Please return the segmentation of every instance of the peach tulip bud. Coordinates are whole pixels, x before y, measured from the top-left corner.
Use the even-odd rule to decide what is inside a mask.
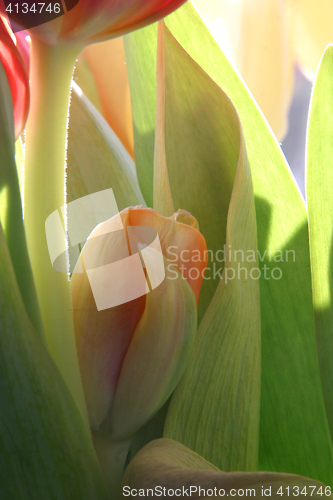
[[[97,226],[90,236],[82,251],[71,280],[75,332],[77,349],[82,379],[91,427],[96,431],[110,432],[113,439],[118,440],[130,437],[151,418],[168,399],[183,373],[194,342],[196,330],[196,306],[206,265],[207,252],[204,238],[196,228],[178,221],[177,218],[185,218],[192,223],[194,219],[188,213],[175,214],[170,218],[162,216],[154,210],[136,207],[123,210],[120,214]],[[172,247],[173,264],[166,258]]]

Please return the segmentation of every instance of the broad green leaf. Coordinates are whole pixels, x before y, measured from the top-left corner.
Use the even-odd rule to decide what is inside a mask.
[[[182,73],[181,79],[175,70],[170,72],[171,60],[167,69],[165,95],[166,105],[165,116],[166,158],[173,202],[175,210],[184,209],[190,212],[198,221],[200,230],[206,239],[207,248],[215,254],[224,247],[226,228],[226,219],[238,158],[239,140],[230,142],[230,136],[238,122],[236,116],[231,112],[232,106],[228,100],[214,102],[216,85],[208,79],[208,92],[202,92],[202,85],[206,85],[207,80],[203,77],[196,87],[191,88],[191,78],[181,67],[176,70]],[[154,150],[155,109],[150,109],[150,101],[157,99],[150,89],[151,81],[155,82],[156,41],[156,28],[150,28],[145,36],[137,32],[132,34],[133,45],[128,48],[128,70],[133,82],[133,105],[136,163],[140,185],[148,205],[152,207]],[[200,321],[214,294],[219,278],[215,272],[223,269],[223,262],[219,261],[210,267],[209,276],[203,283],[200,297],[198,317]],[[172,93],[178,79],[184,82],[176,93]],[[135,83],[142,74],[142,86]],[[145,65],[150,60],[151,64],[149,73]],[[149,149],[148,141],[152,141],[152,150]],[[231,117],[231,121],[225,119],[225,116]],[[145,128],[141,129],[141,119]],[[141,47],[140,53],[135,47]],[[142,95],[147,92],[147,99]],[[148,81],[147,74],[151,75]]]
[[[281,470],[317,478],[327,483],[333,482],[333,467],[332,448],[322,393],[319,371],[312,304],[309,253],[306,209],[277,142],[252,98],[191,5],[189,2],[168,17],[166,23],[172,33],[188,53],[231,98],[241,119],[253,181],[258,229],[258,246],[262,274],[260,282],[262,338],[262,363],[259,468],[263,470]],[[199,220],[200,228],[208,243],[209,250],[222,250],[225,240],[222,223],[216,226],[215,216],[224,210],[225,201],[215,188],[208,194],[204,187],[209,180],[207,163],[194,163],[190,175],[184,176],[183,160],[191,153],[186,145],[187,136],[191,135],[198,122],[189,121],[178,128],[178,113],[183,114],[178,110],[169,120],[173,127],[166,126],[166,155],[174,204],[190,211]],[[126,36],[127,63],[131,85],[136,146],[136,163],[140,185],[149,206],[152,200],[152,180],[155,110],[156,27],[152,26]],[[230,174],[221,162],[214,168],[214,178],[217,185],[221,185],[225,175],[227,185]],[[216,279],[215,286],[203,288],[204,302],[209,302],[217,285]],[[198,208],[204,204],[209,205],[209,217],[202,217]],[[180,138],[185,138],[181,150],[177,149],[177,157],[170,156]],[[212,150],[212,161],[218,162],[217,154]],[[172,168],[178,168],[178,174],[172,175]],[[197,116],[206,115],[204,108]],[[203,168],[198,176],[197,168]],[[222,265],[216,262],[218,269]]]
[[[333,107],[333,96],[332,92],[333,78],[333,46],[329,46],[326,50],[318,70],[312,96],[309,119],[307,145],[307,198],[308,206],[313,299],[318,350],[323,390],[329,424],[333,436],[333,311],[332,294],[333,272],[332,263],[333,253],[333,207],[332,203],[333,195],[333,172],[332,168],[333,148],[333,125],[332,121]]]
[[[194,350],[184,376],[172,397],[166,421],[164,436],[181,442],[197,452],[224,471],[239,470],[256,470],[258,466],[260,397],[260,300],[258,275],[256,222],[251,175],[246,155],[246,151],[238,116],[229,99],[221,90],[180,47],[166,28],[164,34],[167,101],[168,106],[179,106],[182,101],[185,110],[192,109],[193,115],[187,114],[187,121],[196,123],[198,138],[206,130],[210,131],[211,144],[218,143],[218,139],[227,135],[229,150],[239,152],[237,172],[229,207],[226,245],[228,249],[224,272],[216,293],[200,325]],[[195,110],[200,109],[202,104],[212,121],[222,114],[228,126],[227,130],[215,127],[214,131],[198,118]]]
[[[134,163],[132,159],[118,138],[101,115],[83,94],[78,87],[74,85],[71,101],[68,146],[67,192],[69,201],[109,188],[113,189],[119,210],[130,206],[145,205],[137,180]]]
[[[6,75],[0,61],[0,218],[20,290],[28,314],[39,334],[44,338],[44,334],[40,314],[28,253],[22,215],[22,211],[19,181],[15,161],[15,144],[12,99]]]
[[[126,494],[130,489],[138,490],[159,487],[155,492],[173,490],[175,495],[185,498],[189,496],[195,499],[222,496],[233,496],[238,499],[243,496],[262,497],[266,496],[278,500],[281,496],[302,491],[315,498],[321,499],[323,495],[330,496],[330,490],[317,481],[296,475],[262,472],[236,472],[226,473],[219,470],[212,464],[196,453],[175,441],[168,439],[158,439],[149,443],[138,453],[125,472],[123,483],[123,490]]]
[[[52,498],[57,499],[103,500],[107,498],[102,477],[90,438],[66,386],[46,349],[33,327],[23,304],[3,234],[0,226],[0,396],[1,403],[0,414],[0,498],[20,500],[32,499],[36,500]]]

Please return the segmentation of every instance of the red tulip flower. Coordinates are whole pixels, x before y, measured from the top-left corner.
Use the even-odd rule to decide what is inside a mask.
[[[18,137],[24,126],[27,118],[29,107],[29,84],[27,71],[25,63],[21,54],[14,42],[9,27],[8,29],[3,19],[0,16],[0,60],[5,70],[10,87],[14,111],[15,137]]]
[[[12,20],[22,29],[31,28],[32,32],[46,42],[53,45],[59,41],[63,41],[79,45],[85,45],[119,36],[152,23],[164,17],[183,4],[186,0],[79,0],[75,6],[75,1],[65,0],[67,12],[63,8],[64,2],[59,3],[51,2],[53,6],[49,12],[24,13],[20,3],[18,11],[12,6],[12,12],[6,9],[7,2],[0,0],[0,11]],[[55,10],[55,5],[59,6]]]

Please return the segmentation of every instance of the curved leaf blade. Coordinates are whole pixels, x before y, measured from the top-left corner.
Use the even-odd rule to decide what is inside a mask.
[[[112,188],[116,199],[119,210],[131,206],[141,205],[145,206],[145,202],[141,193],[136,176],[134,162],[119,139],[98,111],[82,93],[78,87],[74,85],[72,94],[68,138],[67,181],[67,188],[68,202],[105,189]]]
[[[332,204],[333,192],[333,172],[332,168],[333,146],[333,125],[332,121],[333,103],[332,87],[333,83],[332,73],[333,65],[333,45],[326,49],[317,73],[311,101],[308,127],[307,148],[307,167],[306,176],[311,264],[312,280],[313,290],[312,288],[317,340],[320,370],[327,415],[332,436],[333,434],[333,308],[332,294],[333,272],[333,208]]]
[[[229,146],[225,152],[232,160],[234,151],[239,151],[238,166],[229,207],[227,222],[226,259],[223,275],[213,299],[200,325],[194,350],[184,376],[172,397],[165,425],[164,436],[181,442],[195,451],[224,471],[239,470],[256,470],[258,466],[260,397],[260,300],[258,279],[252,279],[253,271],[258,271],[256,222],[251,175],[246,155],[245,145],[238,116],[229,99],[215,83],[194,62],[178,44],[169,31],[164,29],[167,102],[169,115],[174,116],[176,108],[180,110],[180,125],[185,137],[190,134],[185,125],[195,123],[197,133],[190,138],[197,143],[200,136],[204,136],[207,129],[213,145],[220,139],[224,146],[223,129],[208,127],[205,118],[209,116],[212,124],[220,114],[228,125],[227,141]],[[250,262],[246,258],[249,252],[253,257]],[[176,143],[175,148],[185,150]],[[197,118],[203,115],[203,120],[199,122]]]
[[[44,332],[29,258],[23,221],[20,187],[15,161],[15,153],[14,120],[11,94],[5,71],[0,61],[0,218],[6,240],[11,257],[20,291],[28,313],[36,329],[44,341],[45,339]]]
[[[281,492],[286,495],[290,491],[296,494],[300,491],[307,492],[307,496],[320,499],[324,492],[329,496],[329,491],[322,484],[315,480],[295,475],[264,472],[236,472],[226,473],[219,470],[201,456],[182,445],[169,439],[157,439],[146,446],[139,452],[126,470],[123,482],[123,490],[126,494],[129,489],[143,490],[152,489],[156,487],[175,490],[176,494],[185,498],[189,495],[195,499],[212,496],[215,488],[215,496],[233,496],[240,498],[244,496],[268,496],[276,500],[281,499]]]
[[[256,105],[192,6],[189,1],[167,18],[166,23],[173,34],[189,54],[231,98],[240,116],[244,133],[253,181],[258,229],[258,246],[262,276],[261,283],[262,371],[259,464],[259,469],[291,472],[318,478],[328,484],[333,481],[333,469],[332,446],[324,405],[319,372],[312,305],[307,220],[305,207],[277,142]],[[149,201],[153,143],[155,92],[153,88],[156,50],[156,34],[153,26],[127,36],[127,63],[131,85],[136,146],[138,151],[137,162],[138,175],[141,187]],[[282,272],[281,279],[264,279],[265,267],[271,271],[277,266]],[[212,212],[219,210],[219,200],[209,197]],[[165,139],[171,142],[179,131],[174,126],[174,134]],[[205,236],[205,225],[201,224],[201,230]],[[196,192],[201,193],[198,185]],[[167,156],[169,168],[171,163]],[[170,181],[172,193],[174,188]],[[188,209],[182,202],[183,208]]]
[[[48,498],[70,499],[103,500],[107,498],[104,484],[91,441],[76,406],[69,393],[68,389],[43,344],[33,328],[22,301],[2,231],[0,226],[0,398],[1,402],[0,417],[0,497],[20,500]]]

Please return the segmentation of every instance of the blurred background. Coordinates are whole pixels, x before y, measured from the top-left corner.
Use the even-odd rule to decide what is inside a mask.
[[[326,46],[333,41],[333,0],[191,0],[214,37],[251,92],[281,145],[302,194],[305,198],[305,159],[307,119],[311,94],[315,73]],[[76,67],[75,80],[101,113],[118,136],[129,153],[134,158],[133,132],[132,127],[130,95],[127,77],[124,48],[122,38],[89,46],[82,52]]]
[[[303,196],[305,196],[305,156],[307,119],[313,81],[316,70],[326,46],[333,41],[333,2],[328,0],[194,0],[192,2],[203,18],[206,24],[226,55],[242,77],[259,105],[280,143]]]

